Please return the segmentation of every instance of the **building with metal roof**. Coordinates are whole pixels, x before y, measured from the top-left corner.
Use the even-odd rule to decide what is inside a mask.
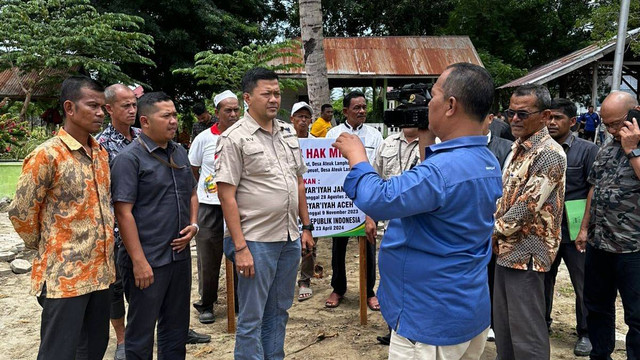
[[[598,42],[532,70],[526,75],[499,87],[499,89],[504,89],[516,87],[527,84],[546,84],[555,80],[559,83],[560,96],[565,97],[567,84],[571,75],[577,73],[581,76],[591,76],[592,82],[592,99],[597,99],[597,89],[599,81],[610,75],[613,63],[617,36],[606,42]],[[623,83],[638,96],[638,90],[637,81],[635,86],[625,78],[631,76],[637,80],[640,76],[640,57],[629,50],[628,46],[631,39],[640,36],[640,27],[627,32],[626,42],[627,46],[624,57],[623,68]]]
[[[466,62],[483,65],[471,41],[468,36],[388,36],[386,37],[330,37],[324,38],[324,50],[330,87],[340,87],[371,86],[374,80],[378,80],[378,86],[382,85],[382,80],[386,80],[389,86],[403,85],[408,82],[421,81],[435,81],[448,65],[460,62]],[[302,78],[307,76],[303,67],[290,70],[285,73],[281,73],[283,77]],[[302,56],[302,48],[298,48],[299,58],[288,57],[276,60],[283,63],[303,63]]]
[[[386,95],[387,86],[400,86],[410,83],[434,83],[450,63],[467,62],[483,66],[481,59],[468,36],[386,36],[384,37],[326,37],[323,44],[327,68],[327,74],[330,88],[343,87],[381,87],[383,100]],[[284,91],[281,108],[287,112],[296,101],[308,101],[306,86],[294,94],[289,91]],[[306,70],[302,67],[279,73],[280,77],[306,79]],[[288,57],[277,59],[273,63],[303,63],[303,51],[301,46],[297,51],[300,57]]]
[[[0,72],[0,99],[3,98],[8,97],[15,100],[24,100],[26,95],[22,88],[22,84],[28,84],[33,82],[40,78],[35,71],[27,74],[21,74],[14,68]],[[44,99],[55,99],[60,89],[61,83],[57,83],[53,85],[44,81],[42,84],[36,86],[33,91],[31,97],[33,100]],[[47,78],[60,77],[60,71],[56,70],[44,70],[42,77]]]

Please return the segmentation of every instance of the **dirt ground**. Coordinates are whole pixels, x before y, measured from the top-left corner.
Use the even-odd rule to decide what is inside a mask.
[[[350,241],[348,248],[347,269],[349,281],[349,289],[341,306],[335,309],[326,309],[323,302],[331,292],[330,287],[330,239],[321,239],[318,244],[318,262],[325,267],[324,279],[312,279],[313,297],[305,302],[294,301],[290,314],[285,345],[286,357],[292,359],[387,359],[388,347],[377,344],[376,336],[386,333],[386,326],[379,312],[368,311],[369,325],[359,326],[358,287],[358,250],[356,241]],[[39,341],[40,308],[34,297],[29,295],[29,275],[0,275],[0,339],[0,359],[22,360],[36,358]],[[551,359],[576,359],[572,351],[576,340],[574,302],[573,291],[566,268],[562,265],[559,271],[555,297],[551,338]],[[209,344],[187,345],[187,359],[233,359],[234,335],[226,333],[226,294],[223,265],[220,285],[219,302],[215,309],[217,321],[209,326],[198,323],[196,311],[192,309],[191,325],[195,330],[213,336]],[[7,213],[0,213],[0,247],[20,241],[8,221]],[[626,334],[627,329],[623,322],[622,306],[618,301],[616,320],[618,333]],[[488,341],[481,360],[494,360],[496,355],[494,343]],[[112,330],[111,338],[105,359],[112,359],[115,346],[115,337]],[[197,300],[197,278],[194,272],[193,280],[192,301]],[[617,349],[613,355],[613,359],[626,359],[624,349]],[[30,260],[31,253],[27,252],[23,256]],[[195,252],[193,258],[195,270]]]

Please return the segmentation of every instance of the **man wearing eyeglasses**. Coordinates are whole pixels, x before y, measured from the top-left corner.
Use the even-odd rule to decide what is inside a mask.
[[[588,179],[591,186],[580,231],[576,240],[576,246],[581,250],[586,250],[584,299],[588,312],[587,319],[588,329],[593,348],[590,354],[591,359],[609,359],[614,349],[615,317],[615,300],[619,291],[622,300],[625,322],[629,328],[626,339],[627,359],[640,359],[640,146],[640,130],[637,118],[627,118],[628,111],[635,108],[639,109],[637,100],[627,92],[615,91],[606,97],[602,104],[601,110],[602,120],[613,138],[600,149]]]
[[[143,133],[112,161],[112,194],[115,212],[124,246],[119,249],[118,262],[121,267],[124,291],[129,303],[125,336],[126,359],[152,359],[155,327],[157,322],[158,353],[168,359],[185,359],[189,322],[189,304],[191,285],[191,258],[188,246],[190,241],[198,232],[197,218],[198,200],[195,187],[196,183],[190,168],[186,150],[172,140],[178,127],[177,112],[171,98],[163,92],[152,92],[142,96],[137,104]]]
[[[564,203],[566,157],[562,148],[550,135],[546,126],[551,114],[550,108],[551,98],[547,88],[539,85],[526,85],[516,89],[510,99],[510,104],[505,113],[511,124],[513,135],[517,138],[512,146],[513,156],[503,173],[503,195],[497,205],[493,238],[495,252],[497,257],[495,271],[493,307],[497,354],[499,360],[532,359],[550,359],[550,346],[545,314],[544,279],[554,260],[560,243],[561,225]]]

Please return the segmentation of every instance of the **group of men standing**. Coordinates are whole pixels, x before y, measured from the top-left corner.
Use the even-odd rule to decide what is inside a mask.
[[[328,107],[311,127],[311,136],[336,138],[335,145],[348,160],[351,170],[344,182],[345,192],[367,216],[367,305],[381,312],[391,330],[390,359],[479,359],[491,327],[495,332],[498,359],[548,359],[553,289],[560,257],[566,262],[576,294],[578,340],[575,353],[608,360],[613,349],[616,291],[620,292],[628,326],[627,357],[640,357],[640,258],[640,160],[638,119],[627,119],[627,111],[639,105],[631,95],[613,91],[602,104],[602,121],[614,138],[600,149],[574,136],[569,129],[576,122],[575,106],[568,100],[552,98],[543,86],[524,86],[515,90],[505,113],[515,141],[510,147],[490,131],[494,84],[486,69],[464,63],[449,66],[434,85],[429,106],[430,129],[406,129],[384,141],[378,131],[366,125],[366,99],[360,91],[347,94],[343,102],[344,124],[332,127]],[[32,273],[32,291],[43,305],[39,359],[102,359],[108,342],[110,316],[119,346],[128,359],[151,359],[156,326],[159,358],[184,359],[188,337],[191,282],[190,240],[196,238],[200,301],[194,304],[202,323],[213,322],[222,254],[235,261],[239,314],[234,355],[239,359],[282,359],[288,312],[293,300],[298,266],[303,255],[298,300],[308,300],[315,248],[302,175],[306,170],[298,139],[308,137],[312,111],[305,102],[293,105],[290,124],[276,119],[282,98],[276,73],[255,67],[242,78],[242,101],[249,107],[240,119],[238,98],[228,90],[214,97],[218,121],[195,136],[189,153],[173,141],[177,128],[177,113],[172,99],[162,92],[147,93],[138,100],[126,86],[114,85],[105,90],[89,77],[73,76],[62,84],[60,101],[66,120],[58,135],[40,146],[26,158],[9,216],[27,246],[37,250]],[[324,306],[337,307],[346,292],[345,251],[348,238],[333,238],[331,293]],[[578,235],[571,234],[566,201],[584,200],[586,205]],[[375,294],[375,241],[377,220],[390,220],[380,246],[380,287]],[[91,135],[102,127],[104,105],[113,121],[95,140]],[[129,304],[125,330],[123,292]],[[492,288],[488,291],[487,277],[494,270]],[[137,114],[142,129],[131,127]],[[488,266],[493,251],[496,266]]]

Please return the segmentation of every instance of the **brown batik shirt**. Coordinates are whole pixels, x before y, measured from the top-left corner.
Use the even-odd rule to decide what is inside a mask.
[[[546,127],[545,127],[524,141],[518,139],[512,146],[514,155],[503,174],[503,196],[498,202],[495,217],[493,240],[498,243],[499,251],[496,264],[505,267],[528,271],[531,265],[533,271],[545,272],[549,270],[557,252],[561,238],[561,225],[564,205],[566,156],[561,146],[551,138]]]
[[[92,157],[87,153],[82,145],[62,129],[58,135],[37,147],[24,161],[15,196],[9,211],[10,220],[27,247],[38,251],[33,263],[31,278],[31,295],[40,295],[45,282],[47,298],[63,298],[79,296],[95,291],[108,289],[115,280],[113,218],[110,203],[110,177],[108,153],[91,136]]]

